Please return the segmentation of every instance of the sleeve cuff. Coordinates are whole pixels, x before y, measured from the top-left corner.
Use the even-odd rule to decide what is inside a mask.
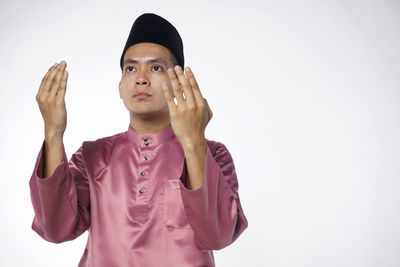
[[[62,147],[62,158],[61,162],[56,168],[51,176],[44,178],[44,164],[46,155],[45,154],[45,140],[43,140],[41,148],[36,162],[34,175],[35,173],[37,184],[40,186],[49,186],[56,182],[58,177],[62,177],[64,176],[59,173],[63,173],[67,167],[68,161],[65,150],[64,145],[64,143]]]

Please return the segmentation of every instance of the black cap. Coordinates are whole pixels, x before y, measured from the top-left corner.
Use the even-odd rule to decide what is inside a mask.
[[[161,45],[165,47],[174,55],[177,60],[179,65],[184,69],[183,42],[178,32],[174,26],[169,22],[163,18],[155,14],[151,13],[145,13],[140,16],[134,21],[120,60],[121,71],[123,67],[123,62],[125,53],[131,46],[136,44],[146,42],[155,43]]]

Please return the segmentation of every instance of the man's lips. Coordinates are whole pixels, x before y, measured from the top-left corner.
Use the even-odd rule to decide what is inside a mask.
[[[133,96],[136,98],[137,98],[141,99],[150,97],[152,95],[142,92],[138,92],[140,93],[137,93]]]

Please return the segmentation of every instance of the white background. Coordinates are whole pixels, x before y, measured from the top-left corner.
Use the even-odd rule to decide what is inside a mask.
[[[234,1],[21,1],[1,0],[0,5],[0,111],[1,125],[0,248],[0,266],[77,266],[86,244],[87,232],[75,240],[59,244],[50,243],[40,238],[31,228],[33,214],[28,183],[44,136],[43,122],[35,97],[42,78],[50,66],[64,59],[68,64],[69,78],[66,96],[68,123],[64,141],[68,158],[86,140],[92,140],[126,131],[129,124],[129,115],[118,93],[120,74],[119,60],[133,21],[142,13],[153,12],[169,20],[179,31],[183,39],[186,65],[191,67],[215,115],[205,131],[207,138],[224,143],[233,156],[239,180],[239,194],[250,227],[230,247],[214,252],[217,266],[335,266],[400,266],[400,85],[400,2],[392,1]]]

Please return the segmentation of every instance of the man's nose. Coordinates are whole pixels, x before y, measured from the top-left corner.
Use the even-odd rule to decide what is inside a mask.
[[[148,84],[148,81],[147,80],[143,78],[139,78],[136,82],[136,84],[141,85],[139,84],[146,85]]]
[[[149,83],[149,81],[145,72],[143,71],[139,71],[136,82],[136,84],[141,85],[139,84],[144,85],[148,85]]]

